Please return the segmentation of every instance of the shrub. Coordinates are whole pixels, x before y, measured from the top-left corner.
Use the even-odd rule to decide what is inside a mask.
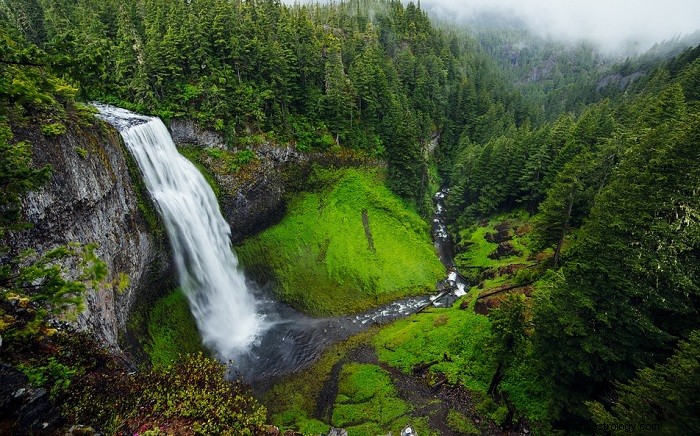
[[[68,389],[73,378],[78,371],[59,362],[54,357],[50,357],[46,365],[40,366],[34,366],[27,364],[21,364],[17,366],[28,378],[31,385],[35,387],[42,387],[48,389],[53,400],[61,393]]]
[[[66,404],[72,418],[79,422],[86,422],[109,433],[127,430],[131,433],[163,428],[178,428],[187,433],[204,434],[233,434],[237,435],[256,434],[263,428],[267,410],[253,398],[240,380],[227,380],[226,366],[199,353],[188,355],[175,364],[132,375],[119,371],[106,371],[94,372],[82,380]]]
[[[55,123],[48,124],[41,126],[41,130],[44,135],[48,137],[54,137],[62,135],[66,133],[67,129],[62,123],[57,122]]]

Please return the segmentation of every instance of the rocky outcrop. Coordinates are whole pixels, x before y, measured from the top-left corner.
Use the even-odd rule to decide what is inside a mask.
[[[188,144],[199,145],[207,147],[224,149],[226,146],[225,142],[221,136],[213,132],[201,129],[193,120],[185,119],[176,119],[171,121],[170,126],[170,130],[173,141],[177,144]]]
[[[150,203],[140,180],[133,178],[135,165],[123,147],[118,133],[100,121],[93,126],[81,128],[74,122],[67,133],[54,138],[46,138],[37,129],[29,128],[15,132],[16,139],[28,141],[33,144],[33,161],[38,167],[49,163],[53,169],[51,179],[40,190],[30,193],[23,200],[23,213],[26,220],[34,225],[30,228],[9,234],[6,243],[10,248],[9,255],[28,248],[43,252],[70,242],[98,243],[96,253],[107,265],[109,272],[107,282],[86,294],[86,310],[79,315],[75,325],[92,333],[102,342],[112,348],[117,348],[120,336],[125,330],[130,309],[137,295],[163,275],[170,264],[163,238],[154,236],[154,223],[145,218],[144,210]]]
[[[26,376],[14,367],[4,364],[0,364],[0,429],[17,434],[54,434],[62,423],[62,418],[58,409],[51,403],[48,392],[44,389],[32,389]]]
[[[278,145],[265,142],[247,148],[255,154],[255,159],[240,170],[232,172],[215,162],[217,158],[210,155],[202,156],[200,163],[211,172],[220,188],[219,200],[221,211],[231,228],[233,243],[237,243],[263,230],[281,220],[285,212],[285,194],[290,191],[304,188],[304,181],[312,163],[324,166],[351,166],[360,165],[381,166],[382,162],[354,155],[350,153],[344,155],[329,153],[300,153],[292,145]],[[169,127],[173,140],[178,147],[193,145],[208,148],[222,148],[222,139],[218,134],[201,129],[194,121],[180,119],[172,121]],[[226,151],[234,153],[242,150],[231,148]]]
[[[596,91],[599,92],[609,87],[615,87],[620,90],[624,90],[628,86],[639,79],[645,76],[646,72],[638,71],[632,73],[628,75],[623,75],[619,73],[615,74],[608,75],[599,80],[596,85]]]
[[[283,169],[287,164],[305,162],[308,158],[289,147],[280,147],[267,144],[261,144],[254,149],[257,159],[255,164],[248,166],[244,177],[236,173],[230,174],[216,174],[223,186],[230,187],[222,193],[220,204],[223,215],[231,227],[233,242],[238,242],[248,236],[258,233],[281,219],[285,212],[284,195],[288,188],[283,175]]]

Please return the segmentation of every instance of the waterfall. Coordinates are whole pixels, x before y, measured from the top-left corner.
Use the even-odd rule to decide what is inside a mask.
[[[181,286],[185,293],[205,345],[215,351],[220,358],[227,359],[249,349],[263,331],[263,317],[257,313],[256,301],[247,288],[244,276],[238,266],[238,261],[230,245],[230,228],[222,216],[213,191],[195,166],[178,152],[166,127],[159,118],[140,115],[122,109],[96,103],[100,116],[119,130],[127,147],[136,160],[143,174],[146,186],[162,216],[173,251]]]

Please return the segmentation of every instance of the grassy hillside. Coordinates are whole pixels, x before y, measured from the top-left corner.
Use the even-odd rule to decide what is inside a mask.
[[[288,214],[279,224],[244,242],[236,250],[245,268],[269,268],[279,284],[278,291],[283,299],[310,314],[325,315],[348,313],[364,310],[400,297],[433,291],[436,281],[444,277],[445,272],[437,257],[430,238],[428,224],[385,187],[379,170],[355,169],[327,170],[315,169],[308,184],[311,192],[300,193],[290,201]]]

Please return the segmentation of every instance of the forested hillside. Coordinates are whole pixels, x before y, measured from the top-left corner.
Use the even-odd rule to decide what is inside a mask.
[[[79,88],[82,99],[107,101],[169,118],[189,116],[222,133],[233,144],[243,144],[261,134],[272,141],[291,141],[301,150],[324,150],[336,144],[384,157],[389,164],[389,185],[402,197],[420,203],[427,196],[427,143],[445,130],[447,144],[454,141],[457,133],[467,124],[474,138],[486,138],[505,117],[521,122],[528,116],[520,99],[499,75],[494,65],[470,37],[433,28],[425,13],[411,3],[350,1],[330,7],[315,5],[289,7],[275,1],[229,1],[225,0],[177,1],[65,1],[11,0],[1,9],[19,44],[34,47],[52,57],[56,66]]]
[[[698,203],[700,145],[698,135],[698,48],[688,50],[652,72],[626,94],[588,106],[581,115],[563,114],[555,121],[536,128],[526,125],[484,143],[462,141],[449,176],[453,190],[449,199],[456,232],[491,214],[523,208],[534,215],[530,249],[544,254],[539,258],[541,278],[536,280],[534,298],[530,301],[532,329],[528,335],[532,349],[526,360],[541,371],[542,380],[551,386],[552,415],[567,429],[587,425],[590,410],[599,410],[587,401],[614,403],[616,387],[637,396],[644,382],[635,381],[636,371],[662,363],[698,328],[697,317],[700,300]],[[643,418],[661,425],[669,431],[695,425],[682,411],[684,399],[665,399],[657,400],[653,419]],[[687,377],[667,381],[677,389],[698,378],[698,354],[692,356]],[[641,417],[645,406],[626,403],[625,413]],[[600,425],[605,422],[597,411],[592,418]],[[628,388],[615,384],[631,382]]]
[[[236,178],[259,144],[287,147],[302,156],[354,156],[351,170],[331,158],[327,169],[309,165],[311,177],[296,177],[296,191],[278,225],[245,240],[239,248],[244,262],[277,277],[283,300],[312,315],[347,314],[431,287],[444,271],[431,249],[425,219],[433,212],[435,191],[442,185],[453,257],[448,273],[463,276],[471,288],[450,307],[433,307],[388,325],[378,325],[308,360],[317,363],[276,383],[262,398],[270,414],[239,383],[227,384],[222,367],[206,358],[189,356],[173,366],[127,375],[127,366],[82,336],[58,335],[48,320],[67,306],[79,309],[82,294],[105,277],[104,267],[87,245],[7,260],[0,267],[0,323],[2,362],[21,367],[35,387],[45,387],[70,422],[87,423],[110,433],[147,431],[167,421],[175,433],[263,432],[265,422],[310,434],[327,433],[331,426],[347,426],[352,434],[383,434],[417,422],[421,434],[466,434],[531,431],[538,434],[654,432],[664,434],[698,434],[700,266],[700,46],[679,50],[684,40],[672,41],[670,47],[620,61],[605,57],[589,44],[567,45],[542,39],[501,21],[434,25],[419,5],[391,0],[353,0],[339,3],[286,5],[274,0],[7,0],[0,2],[0,237],[22,226],[22,196],[47,182],[51,167],[32,167],[30,142],[15,140],[17,132],[36,129],[46,138],[60,139],[69,129],[97,128],[90,101],[107,102],[170,120],[187,119],[222,136],[228,150],[192,150]],[[74,257],[80,266],[69,275],[56,261]],[[179,313],[192,325],[179,294]]]

